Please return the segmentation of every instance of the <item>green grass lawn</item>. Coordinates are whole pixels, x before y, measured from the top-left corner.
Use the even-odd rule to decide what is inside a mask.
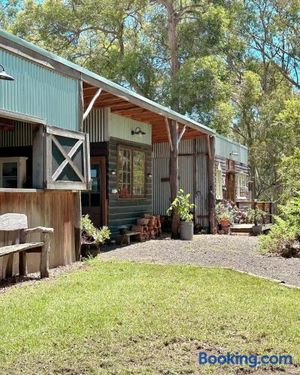
[[[291,353],[294,357],[294,362],[299,362],[300,346],[300,290],[289,289],[274,283],[228,270],[181,266],[150,265],[92,260],[83,269],[46,281],[11,289],[0,295],[0,374],[157,374],[220,373],[224,374],[241,373],[231,368],[200,367],[197,363],[197,354],[200,350],[216,354],[230,351],[242,353]]]

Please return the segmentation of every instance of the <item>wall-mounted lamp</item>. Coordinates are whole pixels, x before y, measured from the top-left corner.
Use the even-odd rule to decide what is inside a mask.
[[[131,135],[137,135],[142,136],[146,134],[140,127],[137,127],[133,130],[131,130]]]
[[[0,72],[0,80],[3,80],[14,81],[14,78],[7,73],[6,73],[4,68],[3,65],[0,64],[0,68],[2,68],[2,70]]]
[[[112,194],[117,194],[118,192],[118,190],[116,189],[112,189],[111,193],[112,191]]]
[[[111,173],[111,175],[115,176],[116,175],[116,171],[114,170],[112,170]]]
[[[151,179],[152,177],[152,173],[148,173],[147,176],[147,177]]]

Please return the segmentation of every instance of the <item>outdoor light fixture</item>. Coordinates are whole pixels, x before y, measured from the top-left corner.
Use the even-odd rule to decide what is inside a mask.
[[[0,68],[2,68],[2,70],[0,72],[0,80],[3,80],[14,81],[14,78],[5,72],[5,70],[3,66],[3,65],[0,64]]]
[[[151,179],[152,177],[152,173],[148,173],[147,176],[147,177]]]
[[[113,176],[116,175],[116,171],[114,170],[112,170],[111,173]]]
[[[140,127],[136,127],[135,129],[131,131],[131,135],[137,135],[142,136],[146,134]]]

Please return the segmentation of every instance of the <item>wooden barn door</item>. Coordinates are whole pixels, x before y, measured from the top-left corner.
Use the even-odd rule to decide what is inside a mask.
[[[107,224],[106,194],[106,164],[105,157],[91,157],[91,164],[90,171],[92,183],[91,184],[91,191],[82,194],[82,213],[89,215],[93,223],[96,227],[100,227]]]

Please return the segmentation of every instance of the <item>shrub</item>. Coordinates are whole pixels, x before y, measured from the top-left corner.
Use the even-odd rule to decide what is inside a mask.
[[[193,220],[193,215],[191,212],[195,206],[193,203],[190,203],[190,198],[191,194],[185,194],[183,190],[184,189],[179,189],[177,196],[174,200],[171,205],[167,210],[167,214],[170,215],[173,213],[177,214],[180,218],[181,221],[185,221],[190,222]]]
[[[90,215],[86,215],[81,218],[81,228],[83,232],[83,243],[89,243],[93,242],[97,244],[98,245],[105,243],[104,242],[110,238],[111,233],[108,227],[107,226],[103,226],[103,227],[99,229],[94,226],[89,216]]]
[[[255,209],[250,208],[245,211],[246,216],[246,223],[255,223],[260,224],[264,223],[265,219],[267,215],[266,212],[263,211],[259,209]]]
[[[279,216],[275,216],[275,223],[272,227],[268,235],[260,238],[261,244],[261,250],[264,252],[268,252],[273,253],[287,257],[300,255],[300,196],[299,192],[297,196],[289,200],[285,206],[279,206],[280,214]]]

